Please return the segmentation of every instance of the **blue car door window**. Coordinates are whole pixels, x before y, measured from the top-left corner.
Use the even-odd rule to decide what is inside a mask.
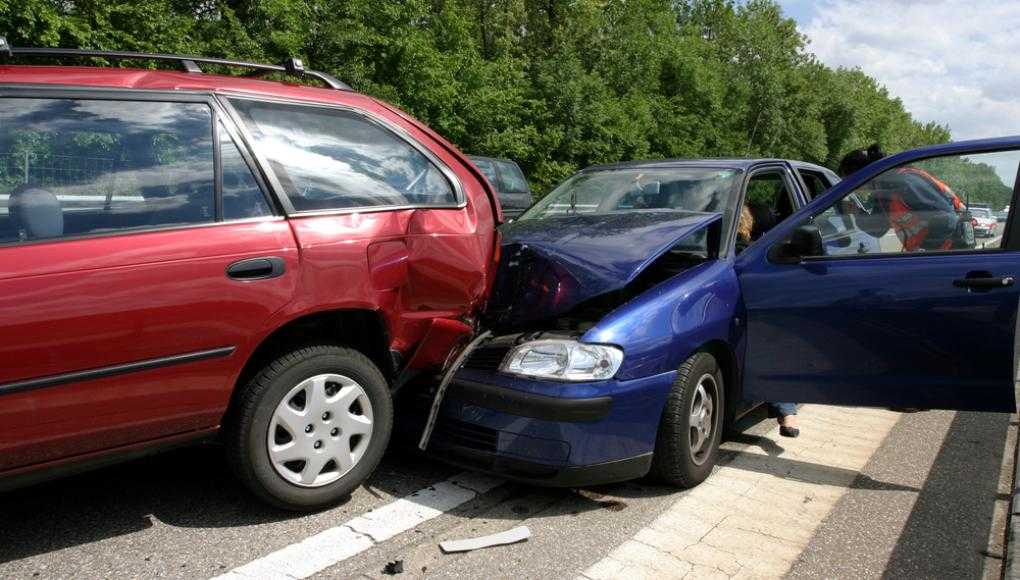
[[[979,237],[975,237],[975,226],[986,224],[967,208],[970,204],[988,205],[997,211],[1009,205],[1020,158],[1020,151],[1001,152],[948,156],[921,160],[892,168],[869,180],[842,199],[815,216],[813,222],[825,238],[843,237],[844,244],[824,243],[825,255],[876,254],[891,254],[912,252],[994,250],[1000,247],[1005,225],[990,224],[978,229]]]
[[[806,188],[809,199],[813,199],[827,190],[831,186],[825,175],[820,172],[802,169],[798,169],[797,171]]]
[[[790,183],[786,178],[783,171],[778,169],[758,172],[751,176],[748,182],[744,203],[750,212],[752,218],[751,241],[758,239],[793,213],[795,206]]]

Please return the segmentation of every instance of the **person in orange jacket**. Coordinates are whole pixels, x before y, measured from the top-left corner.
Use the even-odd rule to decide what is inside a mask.
[[[904,251],[935,251],[956,249],[973,246],[965,234],[965,222],[969,223],[963,203],[947,184],[927,171],[916,167],[907,166],[888,171],[871,181],[872,203],[871,219],[859,220],[869,234],[880,237],[892,228],[901,242]],[[844,177],[885,156],[877,144],[865,149],[858,149],[847,154],[840,163],[839,172]]]

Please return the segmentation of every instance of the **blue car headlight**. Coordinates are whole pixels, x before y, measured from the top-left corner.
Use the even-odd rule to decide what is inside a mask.
[[[501,365],[500,370],[505,373],[540,378],[545,378],[569,381],[585,381],[611,379],[619,369],[623,361],[624,353],[620,348],[614,346],[582,343],[573,340],[559,339],[544,339],[524,343],[511,350]]]

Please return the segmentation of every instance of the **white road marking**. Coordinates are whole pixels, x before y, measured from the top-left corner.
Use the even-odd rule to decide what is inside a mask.
[[[227,572],[213,580],[237,580],[254,578],[285,580],[307,578],[401,533],[405,532],[503,484],[503,480],[481,474],[464,472],[434,485],[419,490],[374,510]]]

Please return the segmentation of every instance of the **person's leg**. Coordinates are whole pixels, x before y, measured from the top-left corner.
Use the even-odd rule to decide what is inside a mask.
[[[799,434],[799,428],[796,416],[797,410],[795,403],[769,403],[769,416],[777,419],[780,426],[780,435],[787,437],[797,437]]]

